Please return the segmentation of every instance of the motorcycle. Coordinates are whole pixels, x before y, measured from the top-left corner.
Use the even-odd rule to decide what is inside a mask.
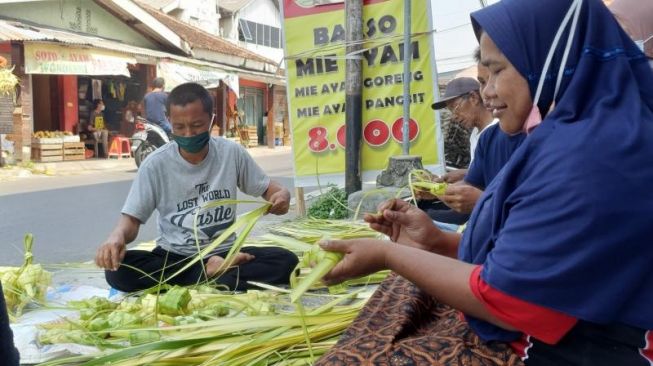
[[[141,117],[136,117],[134,126],[135,131],[131,138],[131,151],[136,163],[137,167],[139,167],[148,155],[155,151],[157,149],[170,141],[169,137],[165,131],[159,126]]]

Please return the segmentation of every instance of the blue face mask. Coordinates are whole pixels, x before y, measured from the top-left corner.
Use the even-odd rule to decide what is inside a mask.
[[[177,143],[180,148],[190,153],[197,153],[203,149],[208,143],[210,139],[210,133],[212,126],[211,122],[209,130],[193,136],[186,137],[173,134],[172,136],[174,141]]]

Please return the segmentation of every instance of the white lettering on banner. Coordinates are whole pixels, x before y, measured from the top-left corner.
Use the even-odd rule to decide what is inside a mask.
[[[93,49],[86,49],[46,44],[27,43],[24,45],[25,53],[25,65],[26,73],[31,74],[50,74],[73,75],[119,75],[130,76],[127,66],[137,62],[133,57],[125,56],[108,51]]]

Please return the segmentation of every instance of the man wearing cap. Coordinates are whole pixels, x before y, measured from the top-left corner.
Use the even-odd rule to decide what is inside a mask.
[[[472,130],[470,137],[470,150],[471,160],[473,161],[475,149],[481,134],[487,127],[496,122],[493,118],[492,113],[485,107],[480,94],[480,85],[478,81],[472,78],[466,77],[462,77],[451,80],[447,85],[444,94],[438,102],[432,104],[432,108],[437,110],[446,108],[451,112],[453,120],[468,129]],[[466,173],[466,168],[448,173],[447,178],[447,183],[453,183],[462,180]]]
[[[486,109],[480,94],[480,85],[478,81],[472,78],[462,77],[454,79],[448,83],[444,94],[438,102],[432,104],[432,109],[441,109],[446,108],[451,112],[453,121],[460,124],[467,129],[472,129],[470,136],[470,150],[472,165],[475,154],[476,146],[482,132],[489,126],[496,123],[490,111]],[[436,180],[452,184],[448,189],[444,196],[440,198],[442,202],[427,201],[429,197],[422,195],[417,195],[424,200],[417,205],[429,214],[431,218],[439,222],[457,225],[465,223],[469,217],[470,209],[482,192],[479,188],[467,184],[463,181],[468,171],[467,169],[460,169],[448,173]]]

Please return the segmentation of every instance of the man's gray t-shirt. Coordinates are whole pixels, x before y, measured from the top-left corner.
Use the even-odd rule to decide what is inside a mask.
[[[178,146],[175,142],[170,142],[151,154],[140,167],[121,213],[132,216],[145,223],[155,210],[159,212],[158,226],[159,236],[155,242],[164,249],[181,255],[190,256],[198,253],[193,230],[193,224],[196,211],[208,203],[224,199],[237,199],[237,188],[249,195],[259,197],[267,190],[270,179],[239,144],[220,138],[210,138],[208,156],[200,163],[196,165],[187,162],[180,154]],[[234,222],[236,215],[236,205],[224,205],[203,210],[199,213],[197,221],[199,243],[202,248],[209,244]],[[230,237],[211,254],[225,254],[235,239],[235,234]]]

